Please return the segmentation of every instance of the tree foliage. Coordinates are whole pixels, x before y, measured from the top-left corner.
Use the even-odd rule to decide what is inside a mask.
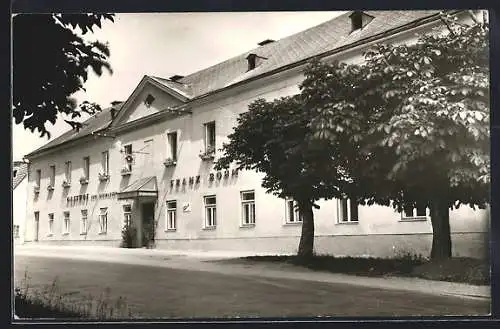
[[[89,69],[99,76],[106,70],[112,74],[112,70],[108,60],[110,53],[107,45],[99,41],[85,41],[77,31],[83,35],[93,31],[95,27],[100,28],[103,21],[108,20],[113,21],[113,14],[17,14],[13,19],[13,115],[16,124],[23,123],[24,127],[32,131],[37,130],[43,138],[46,134],[50,139],[50,134],[44,125],[48,122],[55,124],[58,114],[64,114],[70,117],[65,121],[74,128],[80,128],[81,124],[73,119],[81,116],[82,112],[92,114],[100,110],[100,105],[86,101],[79,105],[70,96],[79,91],[85,91],[84,84],[88,78]]]
[[[441,18],[444,24],[437,30],[419,37],[417,43],[400,45],[378,44],[365,52],[363,64],[323,63],[318,60],[312,62],[305,71],[305,79],[300,86],[300,94],[271,101],[259,100],[249,105],[249,111],[241,114],[236,128],[223,148],[225,152],[215,167],[222,168],[234,162],[242,169],[251,169],[265,174],[262,185],[275,195],[314,202],[320,199],[348,197],[362,204],[376,204],[392,206],[398,210],[424,206],[430,209],[434,235],[431,258],[451,257],[451,244],[449,222],[449,209],[463,204],[485,207],[489,200],[489,106],[488,25],[475,20],[468,24],[459,23],[454,17],[443,14]],[[305,235],[315,231],[313,227],[302,232],[301,245]],[[309,209],[309,203],[298,203],[301,211]]]

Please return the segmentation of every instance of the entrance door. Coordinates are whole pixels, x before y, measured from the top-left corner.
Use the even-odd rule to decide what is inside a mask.
[[[154,244],[155,227],[154,222],[155,202],[150,202],[148,203],[142,203],[142,226],[143,228],[142,245],[148,247]]]
[[[39,237],[39,213],[38,211],[34,213],[34,241],[38,241]]]

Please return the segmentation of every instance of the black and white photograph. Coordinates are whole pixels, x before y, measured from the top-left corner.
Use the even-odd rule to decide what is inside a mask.
[[[302,318],[480,316],[491,315],[490,259],[491,177],[490,154],[490,37],[488,9],[394,10],[91,13],[15,13],[11,15],[12,87],[12,321],[103,321]]]

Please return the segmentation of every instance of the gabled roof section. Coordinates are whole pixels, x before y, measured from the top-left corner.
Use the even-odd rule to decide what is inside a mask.
[[[168,79],[161,78],[150,76],[145,75],[141,80],[137,86],[132,93],[124,103],[120,112],[120,113],[116,115],[111,124],[110,127],[115,127],[119,126],[123,119],[129,111],[130,106],[142,91],[148,83],[158,88],[184,103],[188,102],[192,97],[190,94],[188,86],[181,83],[172,81]]]
[[[72,129],[64,133],[58,137],[25,156],[28,158],[32,156],[62,145],[72,141],[74,141],[90,135],[99,131],[106,129],[110,124],[112,120],[111,114],[111,110],[114,109],[118,114],[121,108],[122,103],[115,103],[115,105],[111,107],[104,109],[82,122],[82,126],[80,130],[76,130]]]
[[[28,167],[27,163],[21,162],[19,162],[15,161],[13,167],[13,171],[17,171],[15,177],[13,172],[12,177],[13,190],[14,189],[27,177],[27,171]]]
[[[187,93],[191,98],[195,98],[274,70],[319,55],[373,36],[385,33],[391,30],[434,15],[439,14],[438,10],[429,10],[425,11],[364,11],[369,15],[374,17],[365,27],[356,33],[351,33],[351,22],[349,17],[353,11],[348,12],[316,26],[298,33],[264,45],[210,67],[188,75],[174,82],[182,85],[181,90]],[[251,53],[268,59],[261,62],[254,70],[247,72],[247,62],[246,57]],[[170,87],[175,88],[170,82],[166,82]],[[160,81],[167,80],[155,77]]]

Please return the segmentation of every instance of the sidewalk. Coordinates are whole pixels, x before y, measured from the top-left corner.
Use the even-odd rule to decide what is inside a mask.
[[[271,278],[283,278],[369,287],[390,290],[398,290],[438,295],[443,295],[475,299],[490,299],[490,286],[476,286],[459,283],[426,280],[417,278],[391,277],[375,278],[315,271],[287,264],[261,263],[241,263],[217,262],[221,260],[249,256],[249,253],[228,251],[211,252],[203,251],[180,251],[149,249],[126,249],[109,247],[81,246],[52,246],[30,245],[15,248],[15,255],[22,255],[42,257],[52,257],[120,263],[198,271],[205,271],[231,275],[244,275]]]

